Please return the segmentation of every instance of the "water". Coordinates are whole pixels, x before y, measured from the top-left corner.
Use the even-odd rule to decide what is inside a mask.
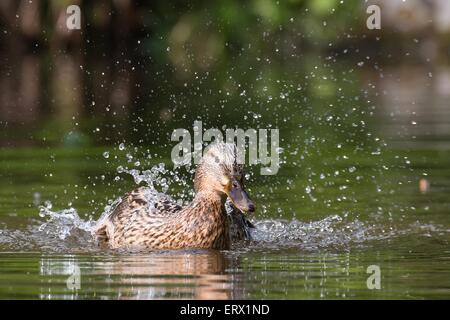
[[[103,149],[49,151],[57,160],[51,166],[52,178],[40,170],[48,165],[47,151],[29,162],[25,156],[27,151],[4,152],[2,157],[1,176],[10,178],[1,180],[0,269],[0,298],[65,299],[208,298],[226,299],[265,298],[301,299],[331,298],[336,299],[357,298],[442,298],[450,296],[450,226],[448,220],[450,180],[447,160],[450,154],[442,151],[424,153],[419,151],[408,152],[413,167],[392,169],[384,177],[383,189],[396,191],[378,196],[372,185],[362,186],[348,183],[348,189],[359,188],[358,201],[338,201],[326,210],[316,212],[317,203],[305,192],[303,198],[294,192],[284,192],[281,201],[279,194],[267,194],[264,190],[267,186],[255,182],[250,193],[263,208],[252,217],[257,227],[253,241],[236,243],[230,251],[186,250],[155,252],[127,252],[99,250],[89,233],[96,220],[120,194],[142,182],[142,173],[131,172],[137,180],[114,164],[105,167]],[[158,189],[167,188],[169,193],[188,199],[191,191],[180,188],[189,180],[175,179],[162,166],[156,166],[161,175],[166,174],[167,180],[156,174],[148,175]],[[434,166],[426,169],[430,189],[421,193],[416,172],[423,169],[419,162],[425,157],[435,159]],[[381,290],[369,290],[366,286],[368,265],[378,265],[381,270]],[[80,270],[80,289],[68,288],[67,279],[74,273],[75,268]],[[357,170],[362,174],[375,168],[369,164]],[[89,166],[76,167],[86,158],[86,152],[90,158]],[[412,183],[398,187],[399,178]],[[58,179],[62,172],[78,172]],[[336,197],[330,189],[326,197]],[[316,187],[315,197],[321,197]],[[123,163],[119,154],[117,162]]]
[[[108,6],[93,9],[86,1],[84,11],[94,10],[99,14],[83,16],[90,28],[68,43],[64,33],[51,33],[52,15],[41,14],[48,32],[37,32],[35,36],[10,31],[30,24],[16,23],[2,33],[0,79],[0,299],[135,299],[139,298],[296,299],[450,299],[450,68],[446,60],[448,53],[441,36],[425,29],[417,33],[417,39],[384,26],[382,36],[366,29],[366,11],[356,2],[339,2],[335,12],[331,1],[304,1],[263,6],[256,3],[247,15],[233,14],[240,11],[233,2],[205,2],[178,8],[176,13],[153,1],[148,7],[141,3],[133,14],[143,25],[130,28],[116,19],[97,18],[110,16]],[[190,250],[133,252],[99,249],[90,234],[94,225],[124,193],[144,184],[171,195],[183,205],[192,199],[192,168],[173,169],[169,154],[176,143],[169,139],[174,128],[183,128],[193,134],[193,123],[201,120],[204,128],[280,129],[280,171],[274,176],[260,176],[258,167],[249,167],[247,188],[258,209],[250,218],[256,226],[252,241],[235,243],[229,251]],[[368,266],[379,266],[381,274],[381,289],[368,289]],[[10,22],[26,15],[10,11]],[[423,15],[424,26],[437,19]],[[420,19],[421,15],[400,15]]]
[[[256,227],[252,241],[236,242],[230,251],[184,250],[156,252],[129,252],[99,249],[90,233],[98,218],[110,211],[118,197],[139,185],[147,185],[172,195],[183,205],[192,198],[192,170],[174,169],[169,159],[171,144],[148,148],[137,142],[118,143],[107,147],[35,147],[2,149],[0,156],[0,298],[63,299],[126,299],[149,298],[258,299],[265,298],[288,299],[397,299],[450,298],[450,154],[444,141],[432,134],[445,135],[447,129],[442,123],[450,124],[444,96],[433,99],[433,113],[425,113],[418,106],[413,115],[401,109],[397,100],[380,102],[371,129],[366,132],[372,139],[361,138],[355,143],[349,143],[350,131],[338,139],[333,138],[334,132],[321,131],[322,126],[337,117],[332,115],[317,119],[311,115],[298,128],[287,131],[292,134],[282,147],[284,156],[280,172],[274,176],[259,176],[257,168],[249,168],[248,189],[259,210],[251,217]],[[381,290],[370,290],[367,286],[367,268],[372,265],[379,266],[381,273]],[[79,279],[79,288],[69,281],[76,275]],[[363,121],[370,122],[373,117],[362,117]],[[301,141],[301,148],[294,141]]]

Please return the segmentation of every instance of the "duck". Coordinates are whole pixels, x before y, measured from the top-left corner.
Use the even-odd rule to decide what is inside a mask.
[[[245,177],[243,164],[238,161],[238,151],[236,145],[232,143],[217,142],[209,145],[195,171],[194,178],[194,188],[195,194],[191,203],[183,207],[178,204],[172,197],[148,187],[140,187],[124,195],[119,203],[111,212],[99,220],[93,232],[100,245],[115,249],[198,249],[206,249],[229,250],[232,242],[251,238],[251,230],[255,227],[249,220],[246,215],[255,211],[255,206],[244,186]]]

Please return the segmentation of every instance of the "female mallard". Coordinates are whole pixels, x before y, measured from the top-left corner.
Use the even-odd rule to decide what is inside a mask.
[[[120,203],[111,214],[100,221],[94,232],[99,240],[113,248],[138,248],[161,249],[200,248],[223,249],[229,249],[231,237],[240,238],[248,238],[248,228],[253,227],[249,221],[243,216],[242,212],[252,212],[256,209],[243,187],[243,165],[238,164],[237,147],[233,144],[217,143],[211,145],[196,169],[194,181],[195,196],[192,202],[184,208],[178,205],[172,198],[149,188],[140,188],[125,195]],[[228,213],[224,205],[228,196],[233,205],[227,203]]]

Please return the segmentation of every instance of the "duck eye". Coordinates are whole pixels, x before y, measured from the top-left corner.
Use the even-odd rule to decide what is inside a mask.
[[[224,187],[225,186],[229,185],[230,181],[228,178],[224,177],[221,179],[221,183]]]

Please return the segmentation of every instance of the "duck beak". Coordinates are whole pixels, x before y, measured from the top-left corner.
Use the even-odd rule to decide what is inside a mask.
[[[236,208],[243,212],[254,212],[255,210],[255,205],[250,199],[247,193],[243,188],[240,182],[236,180],[233,180],[231,189],[228,195],[231,200]]]

